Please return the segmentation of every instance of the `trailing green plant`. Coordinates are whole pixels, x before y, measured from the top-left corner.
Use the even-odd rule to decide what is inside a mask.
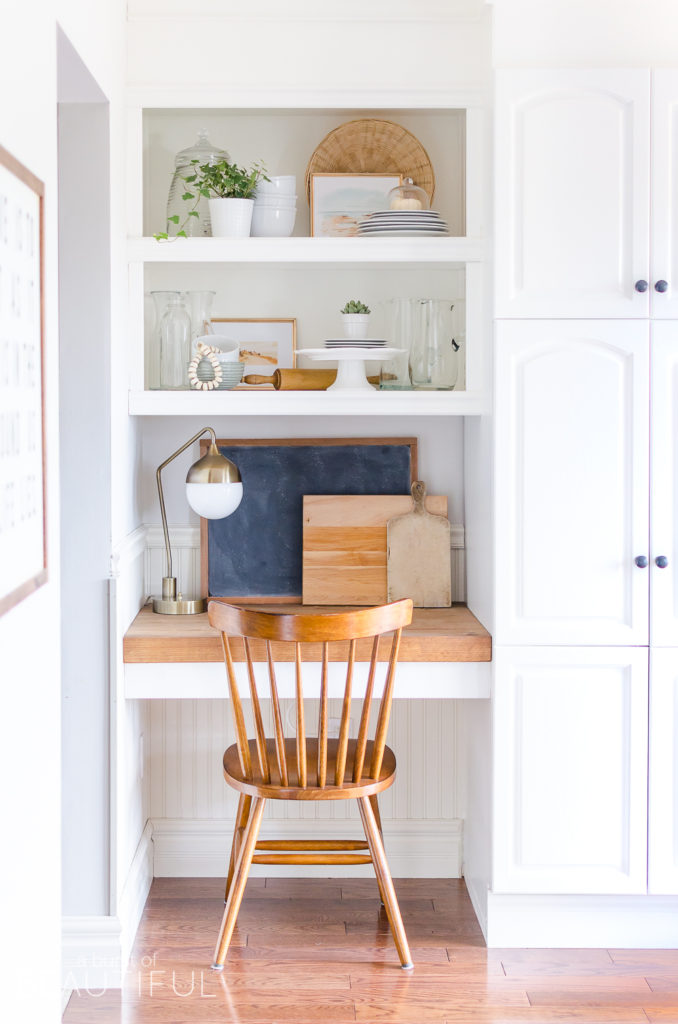
[[[226,198],[249,199],[253,197],[258,184],[262,180],[269,181],[263,163],[254,163],[249,171],[223,160],[216,163],[199,165],[198,159],[190,161],[195,166],[194,173],[182,178],[188,187],[182,195],[182,200],[194,203],[181,224],[179,215],[175,214],[167,218],[167,231],[154,233],[155,240],[169,240],[169,224],[179,225],[179,229],[174,237],[187,237],[185,229],[190,219],[200,217],[197,208],[202,198]]]
[[[370,308],[359,300],[349,300],[345,305],[340,312],[343,314],[370,314]]]

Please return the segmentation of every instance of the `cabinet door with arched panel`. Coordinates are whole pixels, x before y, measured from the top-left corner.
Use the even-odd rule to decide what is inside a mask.
[[[647,317],[651,288],[649,264],[650,173],[650,72],[632,69],[617,71],[603,69],[592,71],[504,71],[497,73],[495,208],[496,234],[496,317]]]
[[[500,644],[648,644],[649,563],[648,532],[649,455],[648,450],[648,324],[634,321],[560,321],[508,321],[496,325],[495,380],[496,447],[495,452],[496,617],[495,641]]]

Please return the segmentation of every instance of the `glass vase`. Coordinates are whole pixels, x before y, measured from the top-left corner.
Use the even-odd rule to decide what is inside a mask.
[[[191,358],[196,354],[196,339],[205,335],[213,333],[211,321],[212,305],[216,293],[212,291],[203,291],[191,290],[183,293],[185,302],[190,316],[191,324]]]
[[[410,366],[412,383],[415,389],[443,390],[452,390],[457,382],[459,370],[459,344],[455,338],[455,326],[454,303],[448,300],[423,299],[418,301],[418,307],[413,344],[410,359]]]
[[[154,311],[154,319],[152,328],[146,336],[145,380],[147,389],[157,389],[161,388],[160,375],[160,326],[169,304],[172,300],[180,297],[180,292],[176,290],[158,291],[150,292],[153,301]]]
[[[180,294],[178,293],[170,301],[160,323],[160,387],[164,390],[187,389],[189,385],[188,376],[188,367],[191,356],[191,321]]]

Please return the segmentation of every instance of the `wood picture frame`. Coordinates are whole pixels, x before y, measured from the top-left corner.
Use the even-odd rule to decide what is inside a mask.
[[[230,318],[215,316],[210,319],[216,334],[228,337],[240,345],[241,360],[246,363],[244,374],[272,375],[276,369],[295,369],[296,363],[297,324],[296,318]],[[262,362],[256,362],[257,351],[262,355]]]
[[[44,184],[5,149],[0,146],[0,615],[4,614],[44,584],[48,578],[44,359]]]
[[[409,493],[410,486],[418,476],[418,440],[413,437],[371,437],[355,438],[217,439],[219,450],[225,449],[225,454],[238,464],[238,450],[259,449],[277,450],[277,462],[274,457],[272,461],[278,471],[280,458],[285,448],[297,450],[308,449],[303,452],[304,462],[313,457],[318,458],[324,449],[353,449],[353,455],[369,445],[371,451],[365,453],[367,461],[371,462],[362,488],[352,465],[346,467],[346,485],[333,487],[315,475],[309,493],[384,493]],[[290,537],[288,523],[282,546],[286,560],[298,558],[298,589],[285,594],[268,592],[254,593],[210,593],[210,531],[215,531],[215,523],[226,524],[224,528],[246,546],[256,543],[257,533],[253,523],[247,524],[254,534],[255,540],[247,541],[236,519],[238,515],[260,517],[264,529],[274,512],[267,501],[252,503],[252,494],[248,495],[248,482],[243,473],[244,495],[242,505],[230,519],[216,521],[200,520],[201,576],[201,596],[208,598],[250,603],[300,603],[302,594],[303,497],[298,494],[298,521],[294,520],[295,537]],[[408,467],[406,473],[385,465],[384,454],[392,451],[395,459]],[[200,440],[201,457],[209,450],[209,440]],[[393,489],[394,474],[400,479],[401,487]],[[385,467],[381,480],[377,478],[380,466]],[[270,487],[274,489],[277,479],[274,475]],[[402,450],[402,460],[395,449]],[[336,483],[336,475],[332,473],[332,480]]]
[[[389,209],[387,197],[391,189],[402,184],[402,173],[341,173],[319,172],[312,174],[310,185],[310,233],[312,237],[355,237],[358,233],[358,220],[370,213]],[[333,192],[328,191],[335,185]]]

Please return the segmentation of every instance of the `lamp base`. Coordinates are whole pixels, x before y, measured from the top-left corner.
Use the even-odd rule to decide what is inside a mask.
[[[203,598],[195,599],[185,599],[157,598],[153,600],[153,611],[162,614],[194,614],[203,613],[206,609],[206,604]]]
[[[177,583],[175,577],[164,577],[162,581],[162,597],[153,599],[153,612],[161,614],[198,614],[205,611],[205,600],[201,598],[195,599],[184,599],[181,593],[177,593]]]

